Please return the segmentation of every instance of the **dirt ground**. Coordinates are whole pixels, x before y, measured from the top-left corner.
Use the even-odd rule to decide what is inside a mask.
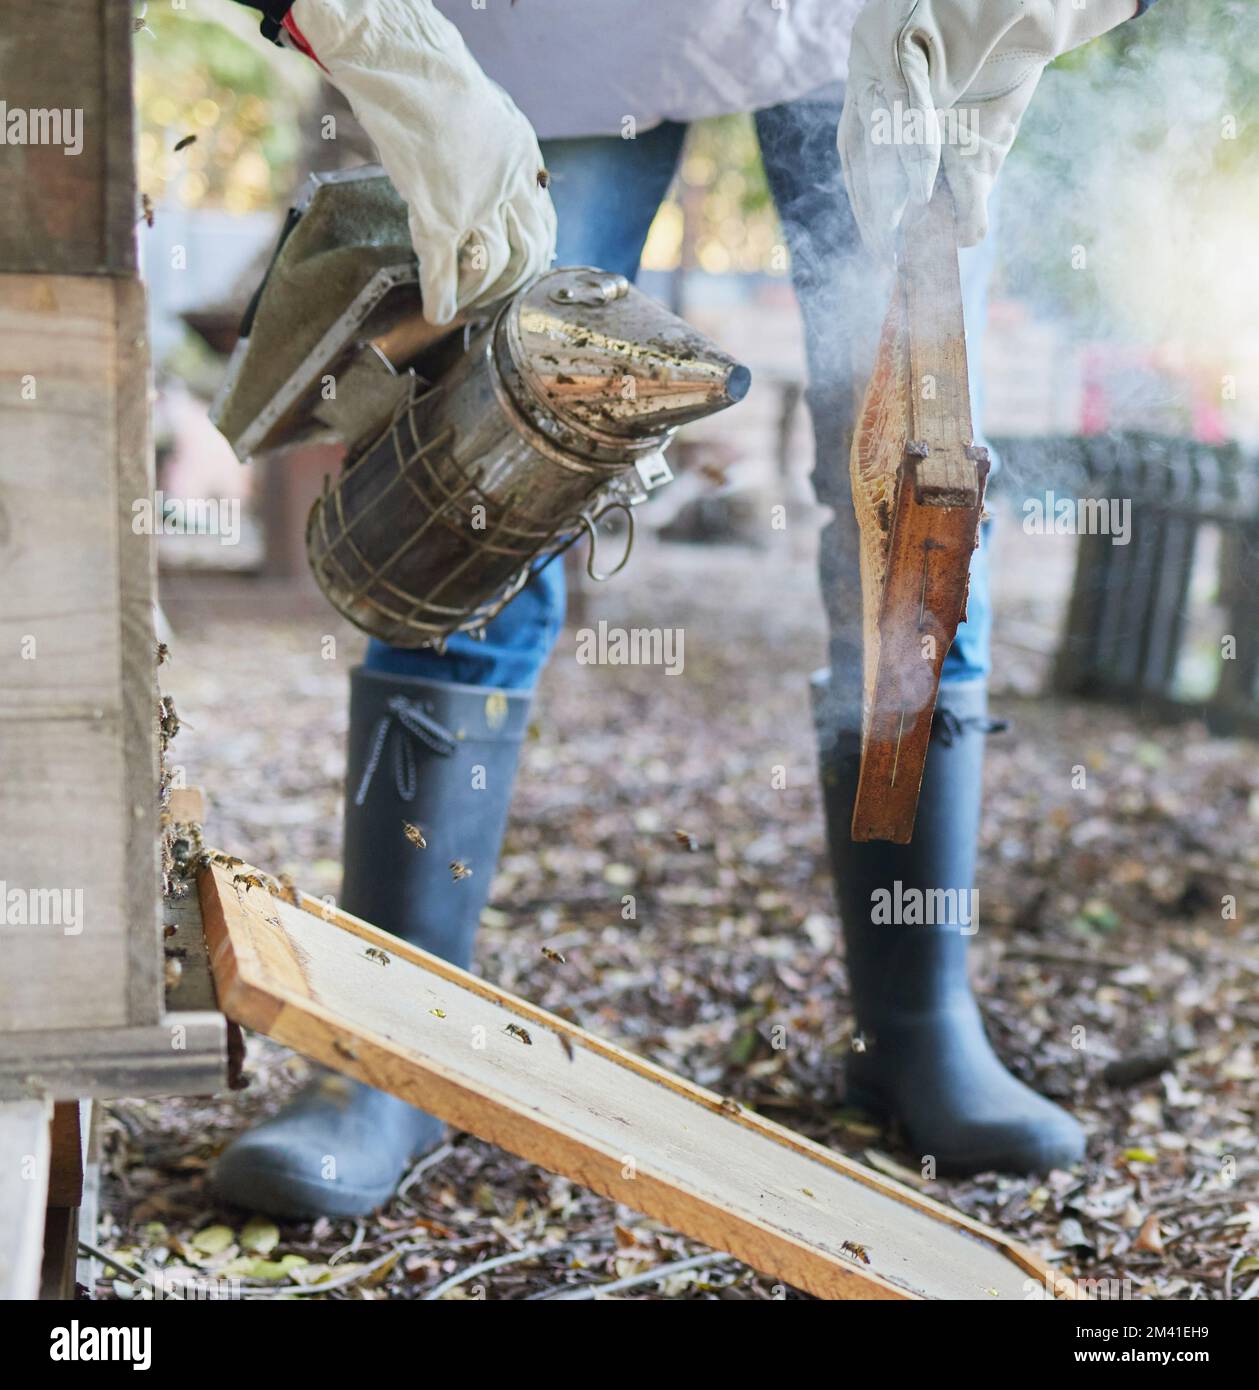
[[[1209,738],[1201,728],[1144,725],[1134,711],[1028,696],[1042,687],[1053,618],[1039,608],[1037,575],[999,586],[999,631],[995,710],[1011,727],[990,742],[973,969],[995,1047],[1017,1075],[1076,1111],[1091,1134],[1086,1167],[1029,1181],[996,1176],[924,1182],[898,1137],[844,1106],[841,1073],[853,1026],[815,792],[806,676],[822,662],[822,630],[807,543],[794,541],[773,552],[648,543],[625,576],[589,599],[584,620],[685,628],[685,672],[578,665],[571,625],[543,681],[477,961],[485,976],[544,1006],[571,1005],[587,1027],[1020,1237],[1070,1272],[1135,1298],[1236,1299],[1259,1297],[1259,1151],[1256,1144],[1259,902],[1259,747]],[[780,1298],[771,1280],[466,1135],[437,1151],[384,1211],[360,1223],[275,1224],[218,1206],[205,1181],[215,1155],[245,1124],[274,1110],[305,1076],[307,1064],[254,1036],[246,1092],[208,1099],[115,1102],[105,1116],[107,1171],[100,1242],[130,1263],[232,1275],[255,1297],[522,1299],[589,1295],[624,1279],[617,1298]],[[171,758],[210,798],[207,838],[316,894],[337,892],[347,675],[363,641],[302,590],[209,576],[163,581],[172,656],[162,675],[185,723]],[[141,1296],[128,1277],[108,1275],[100,1296]],[[622,893],[637,895],[638,920],[620,920]],[[567,956],[562,975],[539,949],[545,941]],[[770,1047],[773,1025],[785,1024],[793,1047]],[[772,766],[787,767],[786,789],[771,787]],[[677,843],[678,828],[695,837],[696,853]]]

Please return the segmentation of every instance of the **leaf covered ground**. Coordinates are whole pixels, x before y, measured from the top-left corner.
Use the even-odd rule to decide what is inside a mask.
[[[574,1008],[585,1026],[1014,1234],[1105,1292],[1155,1300],[1259,1297],[1259,1150],[1257,1144],[1259,981],[1259,750],[1250,743],[1209,738],[1200,727],[1144,724],[1133,710],[1026,696],[1042,685],[1041,658],[998,643],[997,711],[1011,727],[990,741],[973,970],[995,1046],[1015,1073],[1079,1114],[1091,1134],[1086,1166],[1033,1179],[922,1180],[915,1155],[842,1101],[842,1065],[853,1031],[839,931],[824,862],[806,684],[823,651],[809,564],[799,558],[654,545],[634,560],[635,575],[593,597],[584,620],[684,628],[686,670],[578,665],[571,625],[544,679],[478,957],[482,974],[543,1006]],[[797,1294],[640,1216],[467,1136],[457,1136],[422,1163],[387,1209],[361,1222],[275,1223],[218,1205],[205,1180],[215,1155],[249,1120],[271,1112],[303,1080],[307,1064],[256,1036],[249,1041],[250,1088],[232,1096],[115,1102],[105,1115],[106,1182],[100,1240],[134,1271],[186,1269],[238,1278],[249,1297],[532,1299],[556,1297],[763,1299]],[[201,579],[167,586],[171,657],[161,675],[185,723],[170,759],[210,795],[207,839],[317,894],[337,891],[346,675],[362,643],[313,600],[245,580]],[[101,1296],[143,1297],[144,1282],[112,1269],[98,1285]]]

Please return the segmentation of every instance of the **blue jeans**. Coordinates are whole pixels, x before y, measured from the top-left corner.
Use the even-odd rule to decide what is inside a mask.
[[[856,524],[847,490],[846,447],[853,407],[849,345],[854,334],[868,335],[872,327],[869,310],[853,311],[875,301],[858,289],[871,279],[848,204],[834,142],[840,103],[805,99],[757,112],[755,120],[768,180],[791,253],[793,283],[804,319],[810,382],[807,395],[818,450],[813,482],[819,500],[835,511],[823,533],[819,558],[823,596],[828,616],[833,689],[860,708],[861,611]],[[558,216],[557,265],[588,264],[635,278],[649,227],[674,177],[686,126],[666,122],[632,140],[598,137],[544,142],[543,151]],[[456,633],[443,653],[390,647],[373,639],[366,660],[372,669],[451,682],[517,689],[532,688],[558,637],[564,620],[565,588],[562,560],[541,565],[520,593],[486,628],[483,641]],[[980,680],[989,672],[989,614],[986,542],[978,548],[972,568],[968,616],[945,659],[942,681]],[[963,294],[973,347],[981,341],[993,237],[962,255]],[[981,418],[980,384],[972,372],[972,402],[975,419]]]

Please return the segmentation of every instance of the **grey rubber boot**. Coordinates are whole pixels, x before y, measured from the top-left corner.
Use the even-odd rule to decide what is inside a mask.
[[[527,725],[531,694],[401,677],[360,668],[352,672],[341,907],[463,968],[470,964],[477,923],[489,893],[503,836],[520,747]],[[241,1136],[221,1155],[213,1178],[218,1194],[239,1206],[283,1217],[358,1216],[387,1202],[412,1159],[438,1144],[445,1131],[440,1121],[392,1096],[330,1072],[310,1083],[284,1110]],[[404,821],[418,827],[428,844],[421,850],[407,838]],[[450,867],[455,860],[472,872],[456,881]]]
[[[860,759],[860,736],[854,731],[839,731],[826,715],[826,672],[814,677],[815,713],[818,717],[822,787],[831,860],[843,926],[851,994],[864,1051],[849,1055],[847,1092],[850,1103],[899,1124],[917,1156],[934,1158],[937,1172],[959,1174],[993,1170],[1020,1174],[1069,1166],[1084,1157],[1083,1129],[1070,1115],[1013,1077],[991,1049],[966,971],[968,941],[982,921],[973,892],[984,742],[988,726],[985,684],[941,685],[913,839],[908,846],[851,840],[850,825]]]

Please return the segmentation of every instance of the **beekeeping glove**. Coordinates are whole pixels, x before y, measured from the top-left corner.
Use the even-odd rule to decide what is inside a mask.
[[[440,325],[460,312],[506,295],[549,266],[555,250],[555,219],[537,140],[531,126],[504,91],[486,77],[472,57],[455,27],[427,0],[295,0],[281,22],[292,42],[315,59],[342,93],[378,149],[383,166],[408,206],[411,238],[418,257],[425,318]]]
[[[960,246],[977,244],[987,231],[987,198],[1045,66],[1058,56],[1119,25],[1148,6],[1146,0],[886,0],[868,0],[854,24],[846,97],[837,140],[853,211],[866,245],[883,259],[891,259],[895,230],[908,203],[928,202],[941,163],[956,203]]]

